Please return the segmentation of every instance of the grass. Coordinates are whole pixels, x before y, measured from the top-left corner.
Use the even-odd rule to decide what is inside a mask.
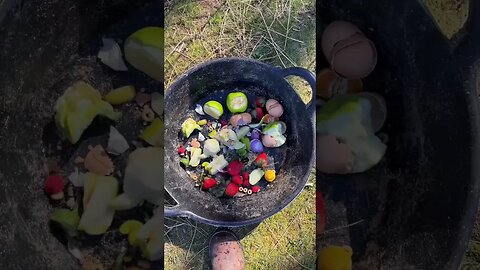
[[[233,56],[254,58],[279,67],[300,66],[315,72],[316,47],[315,42],[315,0],[272,0],[268,1],[248,0],[171,0],[165,2],[166,11],[165,32],[165,81],[167,88],[180,75],[194,66],[210,59]],[[312,173],[310,180],[314,186],[304,190],[301,194],[289,207],[258,225],[234,230],[242,239],[248,269],[315,269],[315,181]],[[165,269],[209,269],[208,250],[209,237],[215,228],[187,219],[166,219]],[[312,90],[300,79],[289,79],[304,101],[308,102],[311,98]]]

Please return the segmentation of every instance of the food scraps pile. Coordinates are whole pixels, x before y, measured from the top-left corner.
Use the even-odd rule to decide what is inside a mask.
[[[258,192],[276,179],[275,162],[274,157],[268,154],[267,149],[281,147],[286,141],[285,133],[287,128],[285,122],[281,121],[284,110],[282,105],[275,99],[266,100],[262,97],[254,97],[254,106],[249,106],[249,100],[246,94],[242,92],[230,92],[226,99],[226,106],[231,114],[227,117],[224,113],[224,105],[215,100],[211,100],[202,105],[197,104],[195,110],[200,119],[197,121],[192,118],[187,118],[181,126],[182,138],[178,148],[178,153],[181,158],[181,163],[187,173],[198,187],[205,191],[209,191],[216,197],[229,197],[250,195]]]
[[[117,250],[108,250],[119,254],[114,264],[106,267],[112,269],[149,269],[150,262],[163,258],[163,211],[157,206],[163,203],[163,165],[164,157],[163,142],[164,126],[163,122],[164,100],[163,96],[159,91],[151,93],[137,91],[133,84],[114,89],[102,97],[101,93],[87,82],[81,80],[72,84],[55,102],[55,121],[60,137],[72,146],[78,146],[76,154],[71,158],[73,165],[60,168],[58,159],[50,158],[47,163],[49,174],[44,183],[44,190],[55,208],[50,218],[53,223],[63,231],[70,253],[81,262],[85,269],[105,269],[102,264],[91,265],[91,258],[84,253],[93,236],[101,236],[107,233],[118,233],[128,244]],[[124,43],[125,58],[129,64],[158,82],[164,77],[157,70],[163,70],[163,27],[145,27],[132,34]],[[123,60],[121,47],[112,39],[103,39],[104,45],[97,54],[101,62],[116,71],[126,71],[128,67]],[[98,116],[108,119],[111,124],[109,133],[91,139],[83,134]],[[119,124],[126,112],[134,113],[129,117],[137,120],[140,129],[131,131],[132,127],[120,129]],[[129,131],[135,133],[135,139],[129,142],[121,133]],[[116,213],[134,208],[135,215],[125,217],[124,211],[120,218]],[[113,227],[114,220],[122,222],[120,226]]]

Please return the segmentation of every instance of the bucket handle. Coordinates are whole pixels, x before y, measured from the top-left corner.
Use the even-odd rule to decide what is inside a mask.
[[[307,82],[310,86],[312,90],[311,95],[311,99],[307,105],[306,103],[307,111],[308,111],[310,116],[313,116],[315,112],[315,97],[314,93],[316,90],[316,78],[314,74],[310,71],[304,68],[298,67],[291,67],[287,68],[282,68],[284,69],[279,68],[276,72],[282,77],[285,78],[289,76],[296,76],[301,78]]]
[[[182,203],[181,203],[176,199],[165,189],[165,190],[176,203],[176,205],[174,206],[165,206],[164,204],[164,216],[167,217],[173,218],[176,217],[190,217],[191,214],[192,213],[184,208]]]

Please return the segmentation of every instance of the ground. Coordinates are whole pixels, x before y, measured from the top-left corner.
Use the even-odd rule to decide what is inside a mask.
[[[239,0],[205,0],[201,1],[181,0],[166,1],[165,44],[165,82],[167,87],[183,72],[206,60],[229,56],[250,57],[279,67],[300,66],[315,72],[315,0],[273,0],[269,1]],[[313,173],[308,182],[312,185],[305,189],[301,194],[289,207],[258,225],[236,230],[244,247],[247,264],[247,269],[315,269],[315,178]],[[216,229],[187,219],[166,219],[165,269],[208,269],[208,246],[209,236]],[[290,80],[306,103],[310,100],[312,92],[302,80]]]

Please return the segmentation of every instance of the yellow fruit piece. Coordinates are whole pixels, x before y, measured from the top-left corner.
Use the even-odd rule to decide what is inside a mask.
[[[218,119],[222,116],[224,112],[222,104],[217,101],[213,100],[211,100],[204,104],[203,109],[206,114],[216,119]]]
[[[197,124],[201,126],[205,125],[206,123],[207,125],[207,120],[205,119],[203,119],[197,122]]]
[[[141,136],[142,139],[146,142],[153,146],[162,147],[164,142],[164,125],[163,121],[159,118],[155,118],[151,124],[146,128]]]
[[[133,231],[140,229],[143,225],[143,223],[139,221],[135,220],[127,220],[120,226],[119,230],[121,234],[128,234]]]
[[[266,171],[264,176],[267,181],[270,182],[274,181],[276,177],[276,173],[275,170],[268,170]]]
[[[80,138],[85,129],[88,127],[97,115],[104,116],[112,120],[116,121],[121,117],[121,113],[114,111],[112,106],[101,98],[101,94],[95,88],[83,81],[78,81],[68,88],[62,96],[57,99],[55,106],[56,116],[55,114],[55,119],[57,126],[63,135],[65,135],[72,144],[76,143]]]
[[[352,270],[352,261],[351,257],[353,253],[352,249],[348,246],[329,246],[322,249],[319,254],[317,260],[317,270]]]
[[[164,29],[160,27],[152,27],[143,28],[137,31],[127,38],[125,42],[124,49],[125,57],[128,62],[137,69],[145,73],[156,80],[161,81],[163,80],[164,62]]]
[[[133,85],[127,85],[129,86],[125,86],[118,88],[117,88],[111,91],[105,96],[105,100],[111,104],[115,105],[124,104],[130,102],[135,97],[136,93],[135,89]]]

